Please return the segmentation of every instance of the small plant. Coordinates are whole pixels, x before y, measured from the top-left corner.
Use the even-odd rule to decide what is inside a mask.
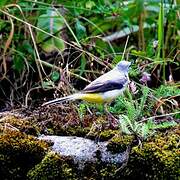
[[[154,123],[152,119],[150,119],[146,122],[139,122],[135,120],[133,120],[133,121],[128,118],[128,116],[122,115],[120,117],[120,127],[122,132],[130,135],[134,134],[143,139],[147,139],[148,137],[153,135],[156,131],[158,129],[165,129],[176,125],[178,124],[174,121],[168,122],[163,122],[159,124]]]
[[[147,106],[148,96],[148,95],[150,92],[149,88],[145,87],[144,87],[142,91],[142,96],[139,101],[138,103],[138,100],[133,100],[132,96],[129,92],[128,94],[129,96],[129,100],[125,99],[124,102],[126,115],[120,115],[119,118],[119,122],[120,128],[123,133],[131,135],[132,134],[134,134],[143,139],[145,139],[150,136],[154,134],[157,129],[163,129],[171,127],[176,125],[178,124],[174,121],[168,122],[156,123],[153,121],[153,117],[151,118],[143,119],[145,115],[146,111],[150,110],[151,104],[153,102],[149,102]]]
[[[77,108],[79,116],[81,123],[83,119],[85,114],[86,114],[87,109],[87,105],[85,103],[81,103],[78,108],[78,110]]]

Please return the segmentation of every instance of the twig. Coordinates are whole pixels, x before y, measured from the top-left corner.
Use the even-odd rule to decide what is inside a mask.
[[[124,49],[121,60],[123,60],[125,55],[125,52],[127,48],[127,45],[129,40],[129,36],[128,34],[126,41]]]
[[[104,65],[104,64],[101,59],[97,57],[91,53],[80,48],[66,41],[65,40],[53,35],[52,34],[45,31],[40,28],[37,27],[17,17],[1,9],[0,8],[0,12],[7,15],[8,16],[29,26],[48,35],[56,39],[61,40],[68,45],[75,48],[76,49],[87,54],[88,55],[94,58],[94,60],[96,60],[99,64]]]
[[[168,116],[179,114],[180,114],[180,111],[176,112],[167,114],[158,115],[147,118],[140,121],[137,122],[144,122],[150,119],[158,118]]]
[[[10,45],[14,34],[14,24],[12,18],[13,17],[8,16],[9,19],[11,24],[11,30],[8,38],[6,42],[5,43],[5,48],[4,48],[2,57],[3,59],[2,66],[3,64],[4,72],[3,77],[0,79],[4,79],[6,75],[7,71],[6,58],[5,56],[8,48],[9,48]]]
[[[48,67],[53,68],[57,70],[61,70],[61,68],[57,66],[51,64],[47,62],[40,60],[39,60],[42,64]],[[74,76],[87,82],[90,83],[90,81],[85,78],[81,77],[81,76],[70,71],[67,72]]]

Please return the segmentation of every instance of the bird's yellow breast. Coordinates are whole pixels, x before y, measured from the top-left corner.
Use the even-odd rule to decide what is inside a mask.
[[[98,93],[86,93],[88,94],[84,94],[81,98],[81,99],[89,102],[98,103],[103,103],[104,102],[104,98],[103,98],[102,94]]]

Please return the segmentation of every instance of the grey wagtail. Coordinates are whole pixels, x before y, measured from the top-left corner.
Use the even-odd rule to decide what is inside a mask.
[[[47,105],[60,103],[64,101],[71,100],[76,100],[78,99],[87,101],[95,103],[106,103],[110,102],[122,94],[126,87],[129,82],[128,71],[131,64],[131,62],[125,61],[120,61],[112,70],[104,74],[93,81],[88,85],[81,91],[77,93],[64,97],[49,101],[41,105],[43,106]]]

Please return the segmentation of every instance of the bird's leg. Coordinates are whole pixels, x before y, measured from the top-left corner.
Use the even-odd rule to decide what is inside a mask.
[[[117,127],[118,123],[118,119],[113,116],[110,112],[109,113],[108,107],[106,102],[104,105],[104,111],[107,115],[108,116],[109,126],[114,128]]]

